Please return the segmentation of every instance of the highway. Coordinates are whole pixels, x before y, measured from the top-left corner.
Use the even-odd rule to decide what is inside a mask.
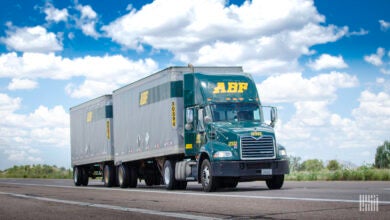
[[[98,180],[90,181],[89,187],[74,187],[72,180],[24,179],[0,179],[0,219],[65,219],[69,220],[84,219],[203,219],[358,219],[390,219],[390,182],[350,181],[325,182],[320,181],[304,182],[286,181],[282,190],[268,190],[264,182],[258,182],[240,183],[236,189],[223,189],[213,193],[205,193],[201,190],[201,186],[195,183],[189,183],[187,190],[167,191],[163,186],[147,187],[142,181],[138,187],[133,189],[107,188]],[[371,202],[362,203],[362,195],[370,195]]]

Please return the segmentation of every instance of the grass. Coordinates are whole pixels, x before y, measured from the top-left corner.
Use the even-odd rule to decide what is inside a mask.
[[[71,169],[59,168],[55,166],[43,165],[26,165],[24,166],[15,166],[4,171],[0,171],[0,178],[37,178],[58,179],[67,179],[72,178],[72,173]]]
[[[373,168],[361,167],[356,169],[342,169],[331,171],[324,169],[320,171],[298,171],[292,172],[286,176],[286,180],[301,181],[314,181],[318,180],[323,181],[390,181],[390,169],[379,169]]]

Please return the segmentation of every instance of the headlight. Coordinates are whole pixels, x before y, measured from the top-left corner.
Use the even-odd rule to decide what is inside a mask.
[[[216,158],[228,157],[232,157],[232,152],[230,151],[219,151],[215,153],[214,153],[213,157]]]
[[[280,149],[279,151],[279,155],[285,157],[283,156],[287,156],[287,153],[285,149]]]

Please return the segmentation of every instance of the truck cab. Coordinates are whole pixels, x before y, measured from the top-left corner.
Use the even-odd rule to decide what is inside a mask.
[[[242,72],[235,74],[216,74],[188,73],[184,75],[184,89],[185,123],[184,130],[185,156],[196,160],[195,170],[191,173],[197,181],[202,184],[204,191],[213,191],[220,187],[235,187],[239,181],[265,180],[269,189],[279,189],[283,186],[284,177],[289,171],[285,148],[277,144],[273,127],[276,121],[277,115],[277,108],[262,106],[258,94],[255,83],[250,75]]]

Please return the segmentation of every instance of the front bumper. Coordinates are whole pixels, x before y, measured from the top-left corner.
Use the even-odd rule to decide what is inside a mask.
[[[214,161],[211,163],[212,169],[212,175],[218,177],[237,177],[242,180],[249,179],[247,180],[266,179],[272,177],[272,175],[283,175],[289,173],[289,165],[288,160],[265,160],[263,161]],[[272,174],[269,173],[270,170],[272,170]]]

